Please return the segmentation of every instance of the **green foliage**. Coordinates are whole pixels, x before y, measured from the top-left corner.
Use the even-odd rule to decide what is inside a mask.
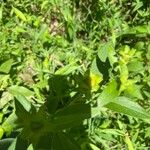
[[[18,150],[22,149],[33,150],[46,150],[50,149],[57,150],[70,150],[126,149],[141,149],[148,150],[150,146],[149,142],[150,134],[149,123],[150,125],[150,66],[150,44],[149,40],[150,34],[150,6],[148,0],[92,0],[35,0],[31,1],[27,0],[22,1],[18,0],[1,0],[0,9],[0,79],[0,149],[7,150]]]

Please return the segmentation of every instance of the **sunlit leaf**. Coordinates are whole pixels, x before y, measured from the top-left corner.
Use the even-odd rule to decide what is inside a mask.
[[[104,106],[106,107],[117,112],[121,113],[135,117],[142,119],[150,119],[150,114],[144,110],[141,106],[125,97],[119,97],[114,99],[106,105]]]
[[[35,93],[30,90],[22,86],[17,86],[15,85],[10,87],[9,86],[8,91],[14,96],[21,95],[25,97],[30,97],[34,95],[34,94]]]
[[[14,7],[13,6],[13,10],[15,13],[21,20],[26,22],[27,20],[24,14],[18,9]]]
[[[0,72],[5,73],[9,73],[10,70],[13,64],[13,59],[10,59],[6,61],[0,65]]]

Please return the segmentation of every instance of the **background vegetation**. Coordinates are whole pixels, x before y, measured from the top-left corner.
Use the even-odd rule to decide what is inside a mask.
[[[150,149],[150,91],[150,4],[148,0],[50,0],[7,0],[1,1],[0,6],[0,140],[0,150],[56,150],[100,150],[127,150],[146,150]]]

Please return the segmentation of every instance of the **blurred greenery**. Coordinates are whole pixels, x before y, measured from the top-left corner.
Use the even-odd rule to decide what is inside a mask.
[[[0,149],[5,150],[20,150],[20,148],[30,150],[48,149],[59,150],[106,150],[110,149],[115,150],[149,150],[150,148],[150,80],[150,2],[147,0],[50,0],[0,0],[0,103]]]

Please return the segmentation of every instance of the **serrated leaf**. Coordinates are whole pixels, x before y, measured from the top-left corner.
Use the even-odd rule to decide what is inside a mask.
[[[15,13],[21,20],[26,22],[27,20],[24,14],[18,9],[14,7],[13,6],[13,10]]]
[[[117,98],[116,98],[110,102],[105,105],[105,107],[106,107],[117,112],[121,113],[135,117],[142,119],[150,119],[150,114],[147,114],[149,113],[145,111],[141,106],[134,102],[130,100],[128,99],[130,98],[124,97],[119,97]]]
[[[0,72],[5,73],[9,73],[10,70],[13,64],[13,59],[10,59],[6,61],[0,65]]]

